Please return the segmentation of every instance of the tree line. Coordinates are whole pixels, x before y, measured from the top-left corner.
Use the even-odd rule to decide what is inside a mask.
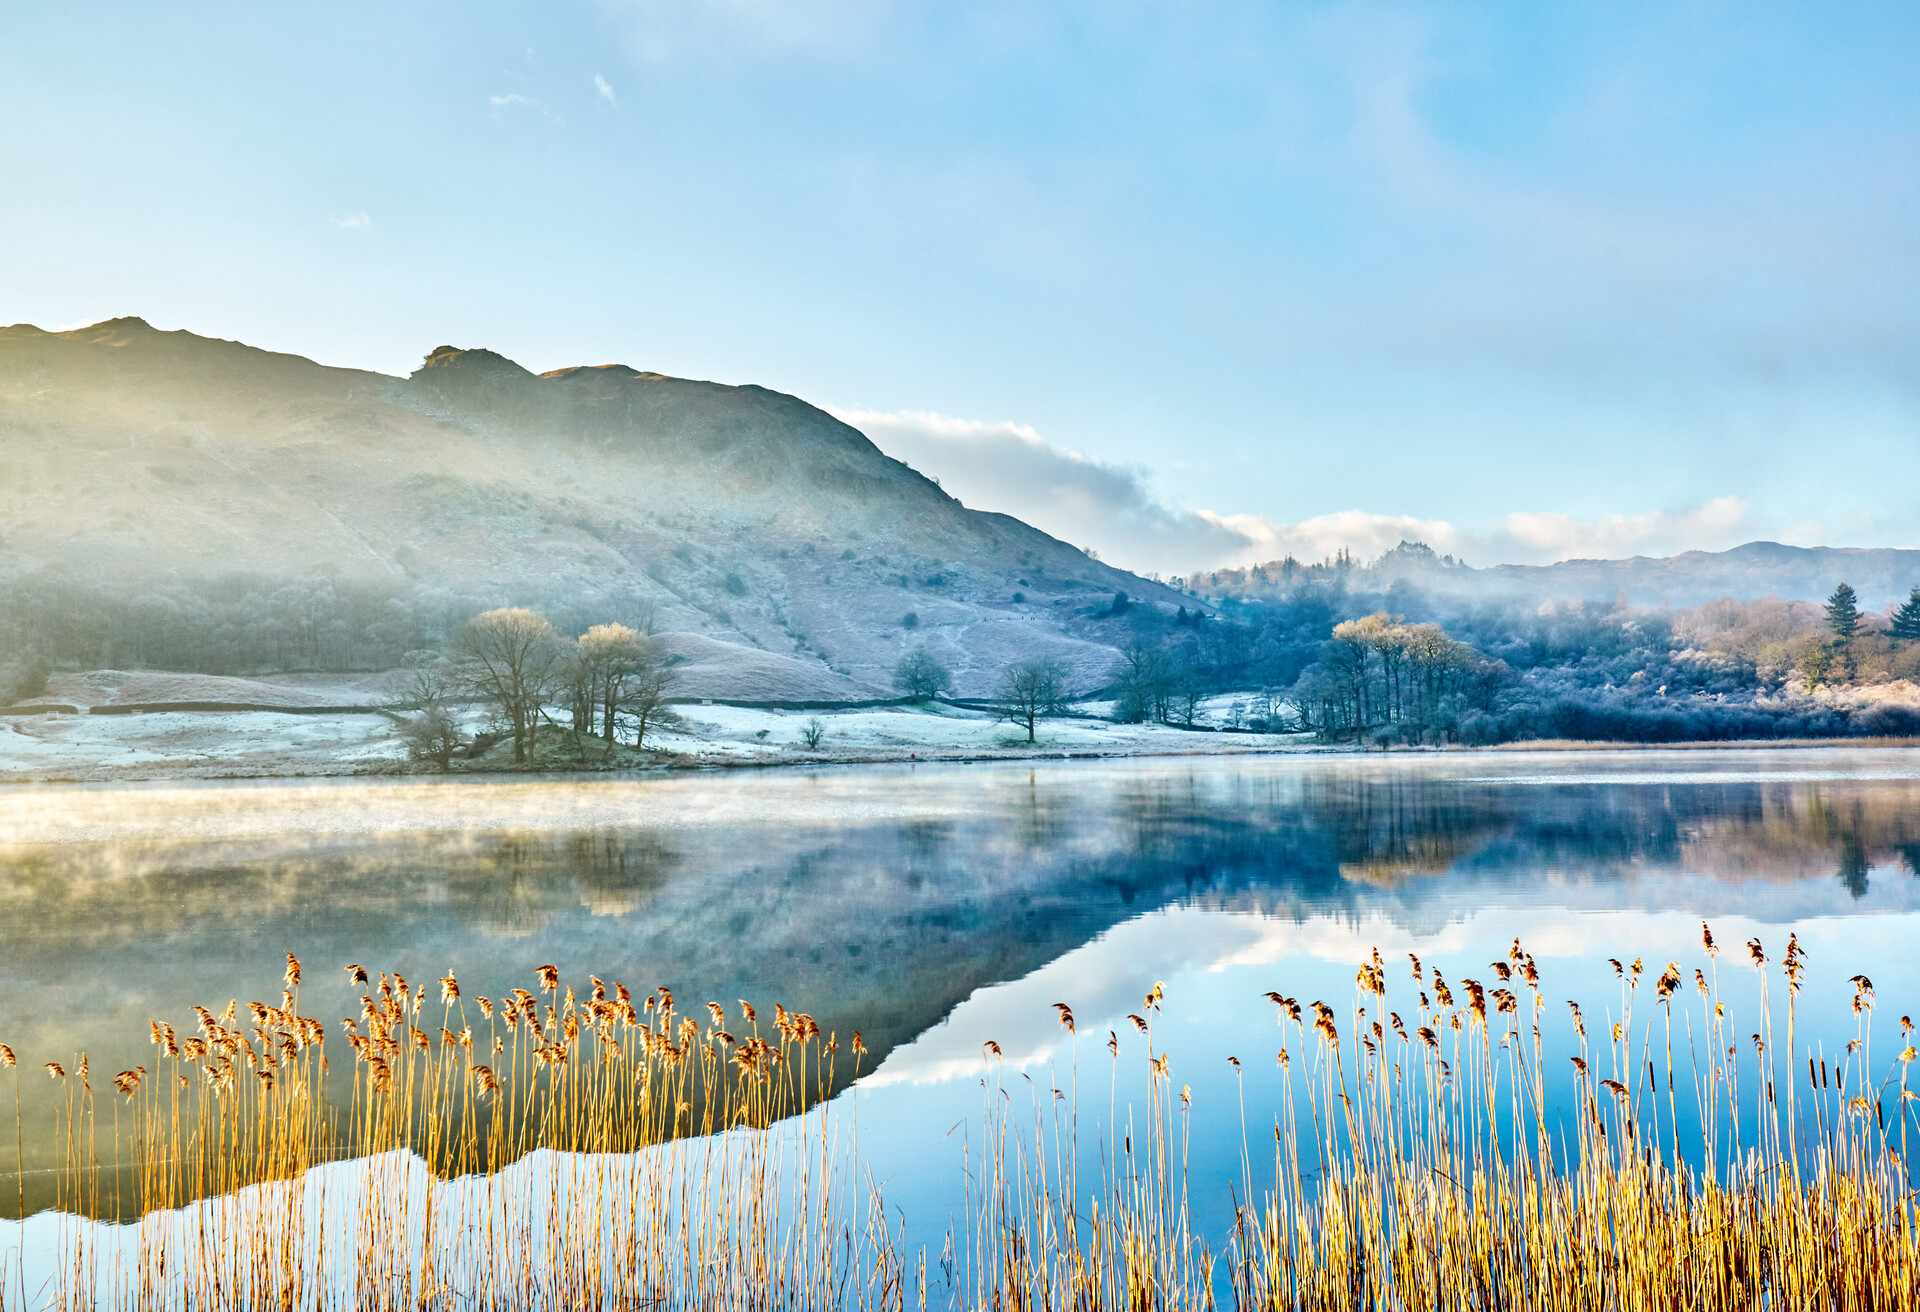
[[[1381,612],[1334,625],[1324,657],[1296,680],[1290,697],[1303,727],[1327,737],[1357,736],[1373,731],[1399,731],[1402,737],[1424,737],[1429,733],[1451,734],[1467,710],[1485,710],[1511,673],[1503,663],[1488,659],[1432,623],[1406,623]]]

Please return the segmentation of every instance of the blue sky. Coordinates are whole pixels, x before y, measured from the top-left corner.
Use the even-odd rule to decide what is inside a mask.
[[[1912,6],[924,5],[609,0],[588,5],[6,6],[0,25],[0,319],[62,328],[119,314],[399,374],[439,343],[491,346],[536,369],[604,361],[789,390],[841,413],[970,503],[1020,514],[1119,563],[1165,571],[1350,545],[1364,554],[1416,534],[1479,562],[1726,546],[1757,537],[1837,545],[1920,546],[1920,10]]]

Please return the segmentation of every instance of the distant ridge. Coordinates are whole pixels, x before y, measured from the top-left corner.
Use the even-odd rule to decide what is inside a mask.
[[[1880,611],[1904,601],[1920,583],[1920,549],[1804,547],[1757,540],[1720,552],[1693,550],[1666,557],[1638,556],[1620,559],[1571,559],[1548,565],[1499,565],[1475,567],[1437,553],[1423,543],[1405,542],[1374,560],[1350,566],[1352,582],[1384,588],[1401,583],[1450,598],[1520,601],[1573,600],[1619,602],[1641,609],[1684,608],[1722,599],[1823,601],[1839,581],[1851,583],[1867,608]],[[1285,579],[1286,562],[1267,562],[1245,571],[1217,571],[1195,577],[1204,592],[1229,593],[1247,590],[1255,571],[1267,580]]]
[[[1639,556],[1616,560],[1572,560],[1546,566],[1498,566],[1486,572],[1525,591],[1575,595],[1596,599],[1619,597],[1639,606],[1686,606],[1724,598],[1750,599],[1764,597],[1809,601],[1824,599],[1839,581],[1849,581],[1869,608],[1881,609],[1904,600],[1920,582],[1920,549],[1803,547],[1756,540],[1721,552],[1691,551],[1668,557]]]

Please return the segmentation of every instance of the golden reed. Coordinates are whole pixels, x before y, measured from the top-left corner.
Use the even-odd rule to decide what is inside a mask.
[[[301,964],[290,954],[280,1002],[195,1009],[191,1031],[153,1021],[151,1064],[117,1073],[97,1095],[85,1055],[41,1068],[64,1092],[51,1280],[40,1290],[0,1278],[0,1307],[706,1308],[1279,1309],[1920,1309],[1920,1219],[1907,1143],[1920,1129],[1911,1021],[1899,1017],[1899,1051],[1874,1066],[1871,980],[1849,981],[1856,1033],[1836,1061],[1794,1055],[1805,955],[1791,938],[1777,967],[1752,940],[1738,967],[1761,972],[1760,1007],[1740,1029],[1719,994],[1720,949],[1703,924],[1701,967],[1617,962],[1617,1018],[1591,1031],[1578,1003],[1563,1004],[1573,1055],[1549,1060],[1543,1027],[1554,1022],[1536,962],[1518,941],[1483,973],[1454,980],[1412,956],[1397,989],[1375,950],[1344,1007],[1271,992],[1281,1096],[1255,1139],[1237,1056],[1239,1164],[1227,1234],[1197,1232],[1189,1168],[1193,1099],[1157,1038],[1167,995],[1157,983],[1122,1025],[1143,1049],[1144,1102],[1121,1098],[1121,1034],[1107,1031],[1107,1113],[1099,1144],[1081,1144],[1078,1055],[1065,1083],[1016,1104],[996,1041],[984,1043],[985,1135],[966,1149],[964,1204],[931,1276],[860,1175],[858,1133],[826,1113],[842,1045],[807,1014],[776,1005],[769,1027],[747,1001],[681,1012],[665,986],[642,997],[596,978],[579,995],[544,965],[530,990],[467,998],[451,973],[428,985],[347,966],[359,1012],[339,1023],[351,1075],[331,1074],[327,1026],[301,1012]],[[1777,1050],[1767,985],[1780,976],[1786,1034]],[[125,1231],[84,1219],[123,1211],[141,1218]],[[1676,1076],[1675,1023],[1697,1054]],[[1064,1001],[1052,1010],[1072,1045],[1076,1016]],[[866,1050],[857,1032],[846,1046],[853,1076]],[[0,1044],[0,1063],[19,1088],[14,1051]]]

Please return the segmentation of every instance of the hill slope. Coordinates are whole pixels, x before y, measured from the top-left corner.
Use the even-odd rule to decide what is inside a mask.
[[[924,642],[956,669],[960,692],[984,692],[1006,661],[1042,650],[1063,657],[1086,684],[1103,681],[1125,625],[1102,614],[1115,591],[1170,609],[1182,599],[1008,517],[969,510],[826,412],[771,390],[677,379],[612,365],[533,374],[489,350],[439,347],[409,379],[352,370],[120,318],[65,333],[21,325],[0,329],[0,580],[21,595],[83,584],[136,596],[146,587],[235,578],[235,590],[320,578],[339,588],[363,587],[448,623],[480,605],[544,605],[569,624],[650,615],[659,630],[702,637],[703,692],[750,696],[777,663],[781,688],[837,698],[880,693],[901,651]],[[724,647],[744,649],[742,689],[726,686]]]

